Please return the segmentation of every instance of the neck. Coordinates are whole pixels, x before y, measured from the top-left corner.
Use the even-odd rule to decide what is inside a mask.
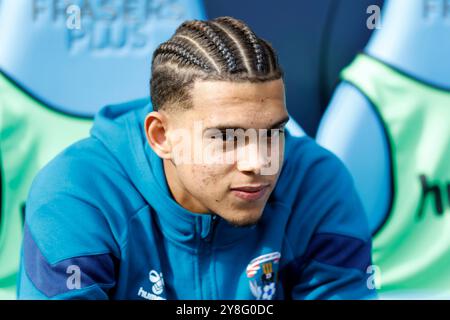
[[[377,30],[366,48],[367,53],[384,61],[418,78],[442,87],[450,88],[450,40],[450,0],[388,0],[383,13],[381,29]]]
[[[175,165],[169,160],[163,159],[163,165],[166,178],[169,189],[172,196],[177,203],[184,208],[194,213],[209,213],[209,210],[204,206],[196,199],[193,196],[185,187],[182,181],[180,181]]]

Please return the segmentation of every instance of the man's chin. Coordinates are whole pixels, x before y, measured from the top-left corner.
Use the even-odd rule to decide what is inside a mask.
[[[236,227],[249,227],[255,225],[260,221],[262,214],[263,213],[259,213],[255,214],[244,214],[240,215],[222,216],[223,219],[232,225]]]

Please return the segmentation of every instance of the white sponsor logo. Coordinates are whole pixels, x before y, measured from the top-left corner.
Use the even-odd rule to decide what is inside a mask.
[[[153,284],[151,290],[152,292],[147,291],[142,287],[141,286],[138,292],[138,296],[148,300],[167,300],[159,295],[163,294],[164,288],[164,279],[162,273],[158,273],[157,271],[153,270],[152,269],[149,273],[149,279],[152,284]]]

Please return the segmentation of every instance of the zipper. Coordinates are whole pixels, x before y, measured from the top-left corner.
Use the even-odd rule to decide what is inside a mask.
[[[206,236],[201,238],[199,245],[200,254],[198,257],[198,269],[199,273],[198,276],[200,280],[199,284],[200,286],[200,299],[212,299],[216,296],[217,288],[215,288],[214,282],[215,276],[212,271],[210,266],[211,262],[212,244],[218,219],[217,215],[211,215],[211,219],[206,226],[209,226]]]
[[[209,231],[207,236],[204,239],[205,242],[207,243],[211,243],[212,240],[214,235],[216,226],[218,221],[217,215],[214,214],[211,218]]]

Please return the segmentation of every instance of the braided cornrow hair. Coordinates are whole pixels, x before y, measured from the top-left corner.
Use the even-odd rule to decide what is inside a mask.
[[[161,44],[155,51],[152,59],[151,96],[154,110],[159,110],[171,105],[176,105],[185,108],[191,107],[190,102],[189,89],[196,79],[207,80],[240,81],[260,82],[273,80],[282,78],[283,74],[277,60],[276,53],[268,42],[260,38],[243,22],[231,17],[220,17],[209,21],[194,20],[185,22],[180,25],[173,36],[166,42]]]

